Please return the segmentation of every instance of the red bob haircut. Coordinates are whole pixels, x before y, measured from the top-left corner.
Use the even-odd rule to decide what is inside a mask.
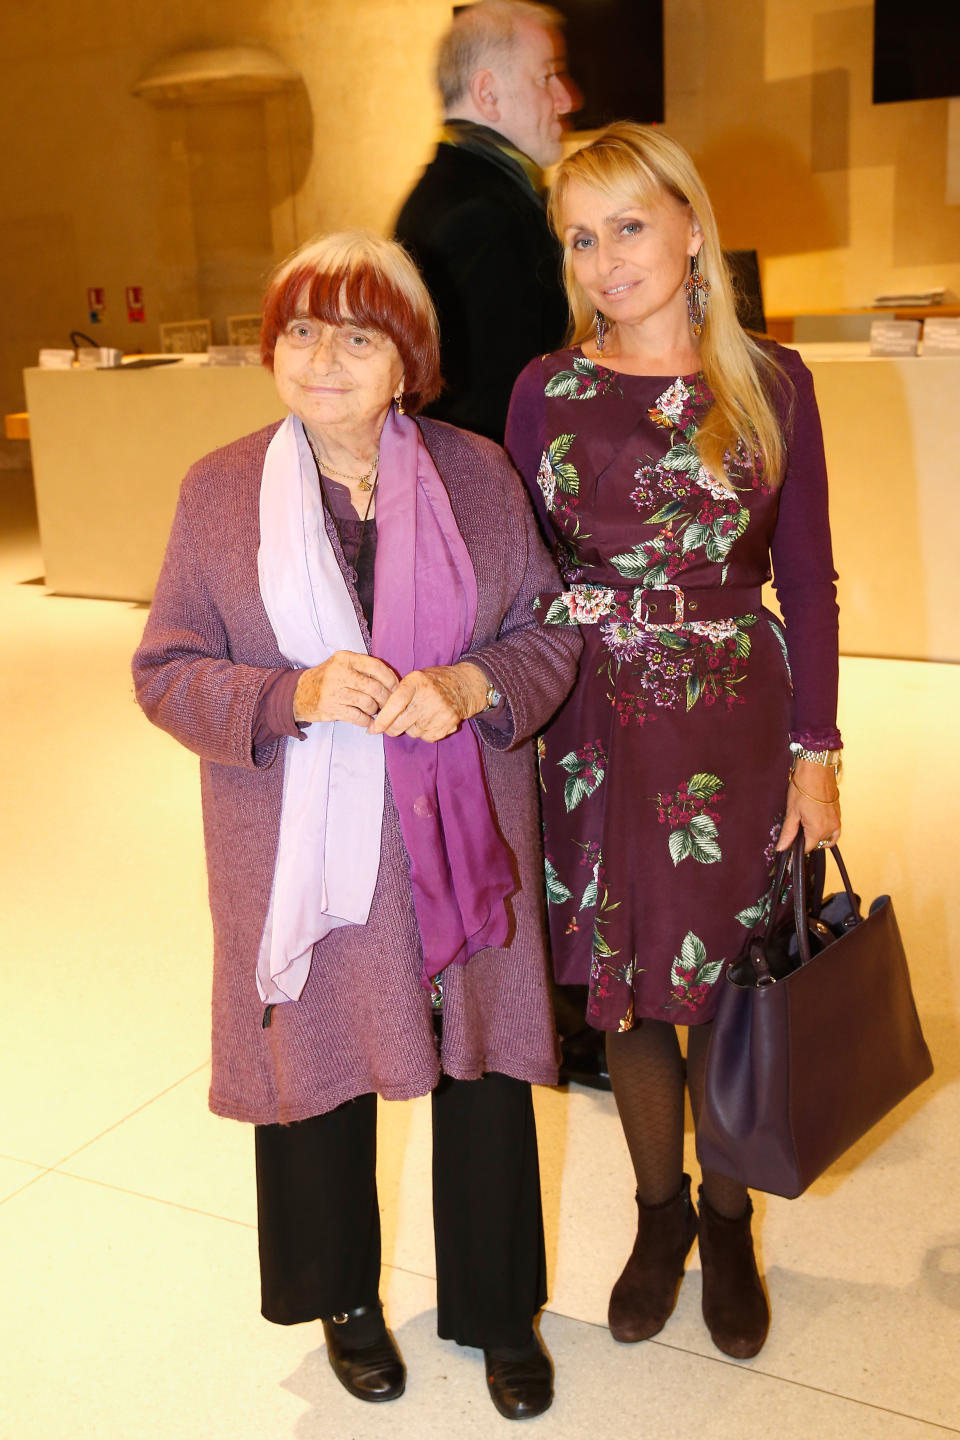
[[[277,340],[298,312],[332,325],[352,323],[387,336],[397,348],[404,367],[404,409],[413,414],[441,392],[438,328],[435,312],[428,292],[411,258],[398,243],[365,231],[343,231],[310,240],[283,263],[272,275],[262,305],[261,362],[272,371]]]

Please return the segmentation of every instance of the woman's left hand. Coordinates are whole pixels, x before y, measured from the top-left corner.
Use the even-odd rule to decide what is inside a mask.
[[[837,778],[832,767],[821,765],[801,758],[797,761],[793,777],[788,785],[785,817],[776,847],[777,852],[790,848],[799,828],[803,828],[806,852],[835,844],[840,837],[841,821]]]
[[[461,723],[484,709],[489,681],[483,671],[471,662],[463,661],[451,666],[430,667],[408,673],[401,680],[369,727],[369,734],[404,735],[434,743],[456,731]]]

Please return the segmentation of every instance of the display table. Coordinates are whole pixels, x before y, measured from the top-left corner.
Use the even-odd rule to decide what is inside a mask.
[[[144,369],[94,370],[26,370],[25,379],[41,545],[47,586],[60,594],[145,601],[152,597],[183,476],[190,464],[208,452],[283,416],[271,374],[257,366],[215,367],[186,362]]]
[[[796,344],[798,349],[813,341],[843,341],[868,340],[872,320],[919,320],[960,317],[960,305],[946,303],[932,306],[873,307],[766,316],[767,334],[784,344]]]

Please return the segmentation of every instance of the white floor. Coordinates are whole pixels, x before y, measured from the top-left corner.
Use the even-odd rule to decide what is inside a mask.
[[[385,1303],[410,1373],[406,1396],[382,1408],[348,1398],[328,1369],[319,1326],[275,1328],[259,1318],[251,1133],[206,1113],[209,948],[195,762],[139,716],[127,670],[145,615],[133,605],[47,596],[26,478],[0,472],[0,588],[3,859],[0,1196],[3,1296],[0,1342],[0,1440],[366,1440],[366,1436],[479,1438],[506,1433],[486,1394],[480,1357],[435,1338],[427,1103],[381,1106]],[[843,662],[841,721],[847,742],[845,855],[860,889],[894,893],[937,1076],[798,1202],[758,1197],[758,1233],[775,1318],[766,1348],[752,1363],[731,1362],[713,1348],[699,1315],[700,1280],[695,1251],[674,1317],[654,1342],[618,1347],[604,1325],[607,1295],[632,1241],[632,1182],[611,1098],[578,1089],[537,1094],[551,1286],[542,1332],[557,1364],[557,1401],[533,1432],[544,1438],[619,1437],[879,1437],[909,1440],[960,1433],[960,1087],[957,1083],[960,964],[955,911],[959,668],[850,658]]]

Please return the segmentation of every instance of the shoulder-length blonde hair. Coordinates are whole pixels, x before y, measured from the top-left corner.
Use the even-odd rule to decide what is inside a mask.
[[[687,151],[661,130],[630,122],[617,122],[607,127],[596,140],[569,156],[559,165],[549,198],[548,213],[552,228],[563,243],[562,213],[569,184],[575,181],[618,201],[643,206],[667,195],[692,209],[703,235],[698,268],[712,287],[700,339],[701,369],[715,399],[697,431],[695,442],[703,463],[716,477],[725,480],[724,457],[742,446],[748,456],[760,455],[767,484],[779,484],[783,468],[784,440],[773,397],[781,372],[774,360],[738,323],[732,282],[721,251],[715,218],[702,181]],[[593,332],[596,310],[574,277],[571,250],[564,243],[564,276],[571,313],[571,343],[579,344]]]

